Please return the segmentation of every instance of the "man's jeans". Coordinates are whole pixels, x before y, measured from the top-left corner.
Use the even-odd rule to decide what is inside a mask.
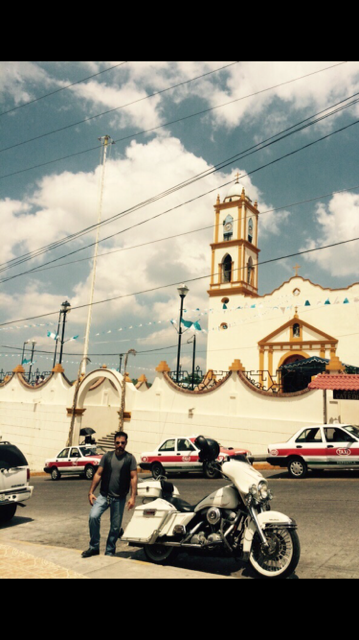
[[[100,494],[94,503],[91,509],[89,518],[90,540],[90,549],[99,550],[100,538],[100,520],[103,513],[110,507],[110,531],[107,540],[105,554],[114,554],[116,549],[116,543],[118,539],[122,521],[126,499],[127,498],[108,498],[104,497]]]

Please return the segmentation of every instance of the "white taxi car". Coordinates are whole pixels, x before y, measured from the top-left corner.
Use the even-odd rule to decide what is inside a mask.
[[[149,452],[145,452],[141,454],[139,466],[143,470],[150,470],[154,479],[164,475],[167,472],[188,472],[199,471],[204,473],[205,477],[209,478],[213,478],[217,477],[217,470],[210,464],[203,463],[199,461],[199,450],[195,444],[196,436],[190,436],[188,437],[174,437],[168,438],[162,442],[156,450]],[[224,447],[220,446],[220,453],[217,459],[221,460],[226,456],[232,457],[237,455],[247,457],[251,455],[251,451],[241,448]]]
[[[97,446],[81,445],[80,446],[66,447],[59,452],[55,457],[45,461],[44,471],[51,475],[52,480],[56,481],[60,479],[62,474],[69,475],[76,475],[83,474],[88,480],[92,480],[100,462],[102,457],[107,452]]]
[[[289,473],[292,478],[302,478],[306,476],[308,469],[317,470],[359,469],[359,428],[348,424],[324,424],[322,425],[309,426],[302,428],[290,438],[287,442],[268,445],[268,453],[267,462],[273,466],[287,467]]]

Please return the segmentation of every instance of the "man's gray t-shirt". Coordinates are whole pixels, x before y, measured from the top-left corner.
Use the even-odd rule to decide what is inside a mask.
[[[111,459],[111,473],[108,490],[108,495],[112,497],[119,497],[118,492],[119,482],[120,478],[120,474],[125,458],[125,453],[118,457],[115,452]],[[137,462],[135,458],[132,454],[128,454],[131,455],[130,471],[137,471]],[[104,467],[105,454],[102,458],[100,462],[100,467]]]

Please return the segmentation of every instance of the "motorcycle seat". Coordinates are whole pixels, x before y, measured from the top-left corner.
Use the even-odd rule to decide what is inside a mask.
[[[194,506],[192,506],[181,498],[175,497],[173,496],[174,486],[171,482],[165,480],[161,480],[162,495],[164,499],[171,503],[179,512],[190,512],[194,510]]]
[[[169,500],[170,503],[175,507],[177,511],[182,512],[190,512],[194,511],[195,506],[192,506],[181,498],[173,497],[172,496]]]

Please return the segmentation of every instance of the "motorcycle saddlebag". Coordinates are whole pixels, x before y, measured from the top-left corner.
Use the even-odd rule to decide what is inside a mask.
[[[166,490],[166,486],[170,483],[164,483],[160,480],[156,480],[152,479],[138,483],[138,494],[139,498],[144,499],[151,499],[162,498]],[[172,489],[171,494],[174,496],[179,496],[179,490],[171,484]]]
[[[161,534],[161,530],[167,523],[177,512],[174,506],[162,499],[157,499],[148,504],[144,504],[136,507],[130,522],[127,526],[121,539],[123,541],[131,541],[145,544],[150,542],[154,543],[155,539]]]

